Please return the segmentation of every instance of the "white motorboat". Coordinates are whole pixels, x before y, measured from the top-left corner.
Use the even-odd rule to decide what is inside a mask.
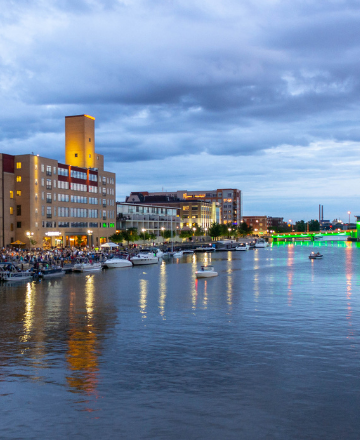
[[[108,259],[104,262],[102,263],[103,267],[108,268],[118,268],[129,267],[133,266],[133,264],[129,259],[117,257],[113,257],[115,258]]]
[[[194,252],[214,252],[215,250],[215,248],[211,246],[203,246],[195,248]]]
[[[250,249],[250,247],[248,243],[241,243],[234,249],[237,251],[246,251]]]
[[[76,263],[73,267],[73,272],[89,272],[100,271],[102,270],[102,266],[100,262],[84,261]]]
[[[130,260],[133,264],[134,265],[143,265],[158,264],[159,262],[159,258],[153,254],[149,253],[148,254],[144,253],[140,253],[130,258]]]
[[[173,257],[175,258],[179,258],[183,256],[183,251],[177,251],[173,253]]]
[[[142,254],[152,254],[157,257],[159,258],[163,257],[164,253],[158,248],[147,248],[145,249],[141,249],[139,252]]]
[[[347,241],[349,237],[350,236],[346,233],[341,233],[336,235],[334,234],[329,234],[325,235],[319,234],[314,235],[314,241]]]
[[[213,266],[207,265],[209,266],[201,266],[201,269],[195,272],[196,278],[208,278],[218,276],[218,275],[217,271],[216,273]]]
[[[261,238],[257,240],[255,244],[255,248],[265,248],[269,246],[269,245],[270,244],[263,239]]]
[[[184,255],[189,254],[194,254],[194,250],[190,249],[186,249],[182,251]]]
[[[323,257],[323,255],[318,252],[317,253],[313,252],[311,252],[310,256],[309,254],[309,259],[322,259]]]

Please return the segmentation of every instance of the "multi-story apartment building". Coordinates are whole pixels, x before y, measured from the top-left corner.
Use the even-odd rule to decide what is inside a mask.
[[[253,229],[253,233],[256,235],[261,235],[266,234],[268,229],[267,216],[243,216],[243,221],[247,223],[247,225],[252,227]]]
[[[95,153],[95,118],[87,115],[65,117],[65,163],[60,163],[56,160],[32,154],[14,155],[0,154],[0,168],[2,172],[0,178],[0,246],[6,246],[15,241],[24,242],[28,248],[32,240],[32,247],[58,247],[86,245],[97,246],[106,241],[116,231],[115,174],[104,170],[104,159],[102,155]]]
[[[177,207],[158,206],[151,204],[136,203],[138,204],[117,202],[117,230],[125,230],[131,228],[137,228],[139,234],[142,230],[146,230],[146,232],[155,234],[156,236],[160,236],[162,231],[167,230],[173,230],[174,237],[180,228],[180,219],[177,214]]]
[[[183,200],[199,200],[217,204],[220,208],[220,223],[236,225],[239,225],[242,220],[242,200],[241,191],[238,189],[228,189],[224,189],[197,191],[180,190],[173,192],[137,192],[131,193],[126,200],[128,202],[143,202],[146,196],[167,196]]]

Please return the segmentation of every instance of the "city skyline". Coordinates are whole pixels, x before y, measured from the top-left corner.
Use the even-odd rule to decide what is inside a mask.
[[[0,152],[10,154],[36,154],[64,161],[64,115],[90,114],[96,118],[96,150],[105,156],[106,169],[117,174],[117,201],[124,201],[131,191],[174,191],[182,187],[190,191],[205,188],[239,188],[243,195],[243,215],[279,216],[294,220],[318,218],[318,204],[324,205],[324,218],[348,221],[348,211],[358,215],[359,121],[359,87],[357,58],[360,9],[355,2],[251,1],[240,4],[234,1],[195,1],[190,4],[180,1],[148,3],[140,0],[57,2],[11,2],[0,0],[3,12],[0,21]]]

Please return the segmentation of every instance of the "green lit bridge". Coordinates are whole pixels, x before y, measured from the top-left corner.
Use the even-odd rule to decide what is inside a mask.
[[[270,236],[274,242],[279,241],[284,241],[293,240],[291,241],[299,240],[299,241],[303,240],[307,240],[314,241],[316,237],[322,236],[327,238],[329,241],[330,237],[334,237],[335,241],[337,236],[348,236],[354,239],[360,238],[360,221],[357,224],[357,229],[344,231],[334,232],[330,231],[328,232],[320,233],[319,231],[315,232],[298,232],[280,233],[276,233]]]

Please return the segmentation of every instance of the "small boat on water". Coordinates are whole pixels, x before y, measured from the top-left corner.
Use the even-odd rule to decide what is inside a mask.
[[[309,254],[309,259],[322,259],[323,257],[323,255],[318,252],[317,253],[313,252],[311,252],[310,256]]]
[[[248,243],[239,243],[239,245],[234,249],[237,251],[246,251],[250,249],[250,247]]]
[[[205,252],[203,253],[208,252],[214,252],[215,250],[215,248],[211,246],[203,246],[195,248],[194,252]]]
[[[134,265],[133,264],[128,257],[124,257],[119,256],[112,258],[111,258],[102,263],[103,268],[116,268],[131,267]]]
[[[184,255],[189,254],[194,254],[194,250],[190,249],[186,249],[182,251]]]
[[[33,277],[33,273],[31,271],[27,270],[28,271],[23,271],[17,268],[14,264],[10,263],[4,263],[6,264],[1,264],[0,271],[0,279],[7,282],[10,281],[19,281],[28,280],[32,278]]]
[[[84,259],[83,260],[77,261],[72,268],[73,272],[88,272],[101,271],[102,269],[102,264],[99,262],[93,262],[92,260]]]
[[[201,266],[201,269],[195,272],[196,278],[208,278],[218,276],[218,272],[215,271],[213,266],[209,265],[207,266]]]
[[[175,258],[179,258],[183,256],[183,251],[177,251],[173,253],[173,257]]]
[[[39,276],[43,278],[44,279],[56,277],[60,277],[66,274],[65,273],[65,272],[61,267],[57,266],[53,266],[55,267],[42,268],[39,272]]]
[[[159,258],[153,254],[151,253],[145,254],[147,253],[140,253],[130,258],[130,260],[135,266],[139,265],[143,265],[158,264],[159,262]]]
[[[255,248],[265,248],[269,246],[269,243],[263,239],[261,238],[257,240],[255,244]]]

